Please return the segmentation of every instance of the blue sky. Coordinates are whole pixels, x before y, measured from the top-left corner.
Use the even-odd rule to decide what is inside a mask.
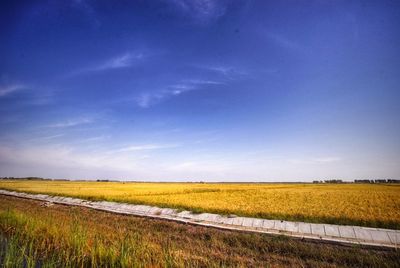
[[[398,1],[259,1],[175,0],[129,1],[72,0],[65,1],[2,1],[0,9],[0,176],[36,176],[56,178],[86,179],[245,181],[291,181],[339,178],[345,179],[400,178],[400,49],[400,5]]]

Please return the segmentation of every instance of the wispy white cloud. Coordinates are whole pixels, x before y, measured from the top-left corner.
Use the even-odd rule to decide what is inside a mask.
[[[3,97],[25,88],[25,86],[20,84],[15,84],[11,85],[8,85],[0,86],[0,97]]]
[[[194,160],[178,162],[172,163],[164,167],[169,172],[176,174],[180,177],[194,177],[206,179],[212,179],[211,174],[215,175],[214,179],[220,176],[226,176],[227,172],[234,169],[234,164],[225,161],[221,159],[214,159],[210,160]]]
[[[109,138],[111,137],[109,136],[104,135],[100,136],[96,136],[83,139],[78,142],[84,143],[91,142],[97,142],[108,139]]]
[[[67,168],[68,170],[74,169],[76,173],[81,169],[91,168],[98,169],[111,169],[115,171],[122,170],[130,170],[135,167],[134,159],[126,157],[120,157],[116,155],[111,156],[103,153],[93,152],[83,152],[69,146],[61,145],[49,145],[33,146],[15,147],[5,146],[0,144],[0,158],[4,161],[13,164],[17,163],[19,167],[28,166],[31,173],[33,169],[32,167],[40,166],[42,175],[49,169],[53,169],[56,177],[60,176],[59,174],[60,170]]]
[[[303,47],[297,42],[293,40],[292,40],[287,37],[283,35],[272,32],[268,32],[264,35],[266,35],[267,39],[271,41],[277,45],[286,49],[298,51],[303,51]]]
[[[179,171],[184,171],[191,170],[195,168],[198,168],[199,164],[196,162],[192,161],[189,161],[185,162],[179,163],[169,166],[169,169]]]
[[[137,105],[142,108],[147,108],[156,103],[157,103],[168,96],[169,95],[173,95],[173,92],[157,92],[153,93],[143,93],[135,99]],[[176,92],[176,94],[180,95],[177,93],[180,92],[178,89]]]
[[[48,104],[52,102],[54,98],[54,89],[50,89],[35,85],[22,83],[12,83],[1,81],[0,84],[0,98],[20,92],[19,96],[17,101],[15,101],[15,105],[32,105],[37,106],[44,105]]]
[[[35,175],[43,177],[60,178],[114,178],[116,177],[128,179],[137,178],[141,179],[146,178],[155,178],[159,177],[166,172],[161,163],[157,161],[151,160],[152,155],[147,152],[163,146],[138,145],[136,150],[138,154],[118,153],[110,153],[101,149],[92,151],[84,150],[80,147],[58,144],[48,144],[16,146],[9,144],[0,144],[0,157],[2,166],[0,176],[5,176],[10,173],[14,176],[30,176]]]
[[[180,14],[189,18],[197,22],[202,24],[206,24],[216,20],[221,17],[225,14],[227,9],[225,1],[217,0],[167,0],[166,2],[174,7]]]
[[[239,69],[232,66],[220,65],[215,65],[209,64],[211,65],[196,65],[195,67],[215,74],[218,75],[226,80],[232,80],[239,79],[247,75],[248,75],[248,71],[242,70],[244,69]]]
[[[220,66],[203,66],[203,68],[220,73],[224,75],[228,75],[230,73],[234,72],[234,69],[232,67]]]
[[[141,61],[148,55],[143,52],[126,52],[126,53],[118,55],[103,61],[96,64],[87,66],[77,70],[65,75],[64,77],[72,77],[78,75],[89,73],[98,72],[109,70],[114,70],[119,69],[128,68]]]
[[[162,90],[150,92],[145,92],[139,95],[135,100],[137,105],[142,108],[147,108],[173,96],[178,96],[187,92],[200,89],[204,86],[211,85],[220,85],[224,84],[223,82],[208,80],[198,80],[195,79],[191,80],[184,80],[179,83],[168,86],[167,88]]]
[[[93,119],[89,118],[78,118],[76,119],[72,119],[56,123],[48,125],[47,127],[57,128],[61,128],[72,127],[79,125],[92,123],[93,121]]]
[[[289,162],[295,164],[326,164],[338,162],[342,160],[342,158],[333,156],[326,156],[322,157],[309,158],[305,158],[297,159],[299,158],[293,159],[289,159]]]
[[[220,85],[225,84],[224,82],[220,81],[211,80],[197,79],[189,79],[187,80],[183,80],[184,83],[188,83],[192,85]]]
[[[91,68],[90,70],[94,71],[98,71],[112,69],[124,68],[129,67],[135,62],[139,60],[143,59],[144,55],[143,53],[137,52],[138,53],[127,52],[127,53],[114,57],[102,63],[97,66]]]
[[[341,161],[341,158],[339,157],[322,157],[318,158],[314,158],[313,161],[321,163],[329,163]]]
[[[177,144],[142,144],[140,145],[136,145],[128,146],[109,152],[112,153],[131,152],[139,151],[158,150],[162,149],[175,148],[181,146]]]
[[[74,1],[70,1],[72,7],[77,9],[80,10],[83,14],[89,21],[93,26],[98,27],[101,25],[101,22],[95,10],[91,4],[90,1],[86,0],[72,0]]]
[[[32,141],[45,141],[55,139],[61,137],[65,136],[63,135],[65,134],[56,134],[54,135],[39,137],[32,139]]]

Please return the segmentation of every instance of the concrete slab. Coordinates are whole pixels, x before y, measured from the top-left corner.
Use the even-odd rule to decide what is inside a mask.
[[[230,225],[232,225],[234,220],[234,218],[230,218],[227,217],[223,218],[223,224]]]
[[[275,227],[275,220],[263,220],[263,225],[262,227],[266,229],[274,229]]]
[[[174,213],[174,211],[173,210],[168,208],[165,208],[161,210],[161,215],[170,215]]]
[[[143,214],[145,214],[149,209],[145,206],[141,205],[138,209],[138,213],[139,212]]]
[[[217,215],[213,221],[213,223],[219,224],[220,222],[221,224],[221,219],[224,217],[220,215]]]
[[[131,206],[127,204],[120,204],[119,206],[119,210],[125,211],[127,212],[131,212]]]
[[[132,207],[131,205],[131,210],[134,212],[140,212],[141,206],[139,205],[133,205]]]
[[[280,231],[285,231],[285,227],[286,221],[283,221],[275,220],[275,224],[274,229]]]
[[[153,207],[148,213],[148,214],[155,215],[160,214],[161,213],[161,209],[157,207]]]
[[[75,204],[80,204],[81,202],[82,201],[78,199],[74,199],[74,198],[70,200],[70,203]],[[48,198],[48,200],[51,200],[53,198]]]
[[[243,221],[242,226],[247,227],[252,227],[254,219],[252,218],[245,217]]]
[[[71,202],[72,198],[66,197],[64,197],[63,202]]]
[[[214,222],[218,221],[216,220],[221,216],[217,214],[213,214],[209,213],[207,219],[207,221]]]
[[[312,234],[311,227],[312,226],[308,223],[306,223],[300,222],[299,225],[299,233],[308,234]]]
[[[372,241],[372,236],[370,230],[367,230],[361,227],[354,227],[355,235],[356,233],[356,238],[361,240],[368,241]]]
[[[138,208],[138,211],[144,213],[146,213],[150,208],[149,207],[144,205],[140,205]]]
[[[103,205],[104,206],[108,208],[114,208],[115,204],[110,202],[104,202]],[[70,202],[70,201],[71,200],[67,201]]]
[[[253,222],[253,227],[258,228],[264,227],[263,226],[263,220],[261,219],[254,219]]]
[[[372,238],[372,240],[375,242],[387,243],[390,244],[391,242],[391,241],[387,233],[388,232],[382,231],[372,230],[370,231]]]
[[[143,212],[146,213],[147,213],[153,208],[150,206],[144,206],[143,208]]]
[[[115,206],[111,209],[125,213],[133,213],[123,206]]]
[[[312,234],[320,236],[325,236],[325,232],[324,225],[322,224],[311,224],[310,223],[311,227]]]
[[[232,224],[235,225],[240,225],[238,226],[242,225],[244,218],[242,217],[238,217],[234,218],[234,219]]]
[[[206,221],[207,221],[207,220],[209,216],[209,214],[207,213],[201,213],[200,215],[199,213],[196,217],[197,220]]]
[[[128,210],[132,210],[132,209],[134,206],[130,204],[123,204],[119,205],[120,208]]]
[[[139,212],[140,206],[138,205],[133,205],[132,207],[131,205],[131,210],[135,212]]]
[[[221,215],[214,221],[217,223],[222,224],[224,221],[226,217]]]
[[[338,226],[339,230],[340,236],[344,238],[348,238],[355,239],[356,237],[354,230],[355,229],[351,226]]]
[[[291,222],[287,221],[284,228],[285,228],[285,231],[297,233],[299,230],[299,226],[298,222]]]
[[[192,213],[189,211],[182,211],[176,214],[178,215],[176,216],[181,217],[186,217],[184,216],[189,215]]]
[[[340,237],[340,235],[338,226],[333,225],[329,225],[327,224],[325,225],[324,226],[325,230],[325,234],[328,236],[336,237]]]
[[[400,245],[400,233],[393,231],[388,231],[387,233],[392,243],[392,244],[399,245]]]

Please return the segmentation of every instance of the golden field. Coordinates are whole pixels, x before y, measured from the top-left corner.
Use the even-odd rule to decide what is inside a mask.
[[[342,224],[352,224],[375,227],[380,227],[400,229],[400,185],[392,184],[253,184],[204,183],[138,183],[104,182],[43,181],[13,180],[0,180],[0,188],[35,193],[70,196],[93,200],[104,200],[155,205],[165,207],[171,207],[199,212],[205,211],[209,212],[266,218]]]

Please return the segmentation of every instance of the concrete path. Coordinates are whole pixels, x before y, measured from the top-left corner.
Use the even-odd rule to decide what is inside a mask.
[[[79,206],[105,211],[122,214],[141,216],[170,220],[192,224],[232,230],[263,233],[275,234],[334,242],[390,247],[398,248],[400,244],[400,230],[381,229],[355,226],[351,226],[324,224],[318,224],[254,218],[244,217],[231,217],[215,214],[207,213],[195,214],[189,211],[179,211],[175,209],[154,207],[154,206],[128,204],[103,201],[98,201],[94,202],[75,198],[37,194],[31,194],[2,190],[0,190],[0,194],[17,197],[59,204]]]

